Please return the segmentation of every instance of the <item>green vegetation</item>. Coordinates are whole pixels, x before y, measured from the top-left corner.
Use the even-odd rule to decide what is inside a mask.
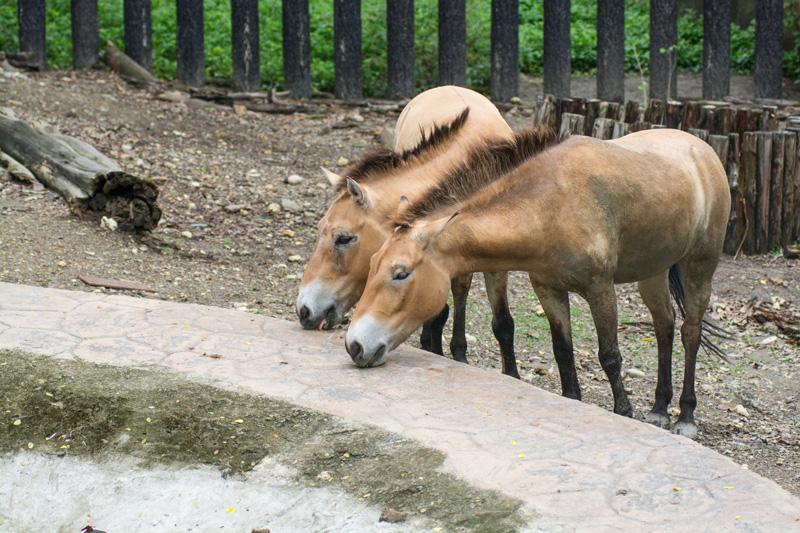
[[[364,87],[366,95],[379,96],[385,91],[386,57],[385,0],[363,0],[362,5],[362,49],[364,60]],[[483,91],[488,91],[490,76],[491,2],[467,0],[467,85]],[[231,74],[230,29],[230,2],[226,0],[205,0],[205,47],[207,76],[214,78],[229,78]],[[334,86],[333,19],[332,2],[312,1],[310,5],[313,86],[317,90],[332,91]],[[437,2],[433,0],[417,0],[415,14],[416,84],[419,91],[437,84]],[[281,16],[281,0],[263,0],[259,2],[261,46],[262,78],[265,87],[282,87]],[[573,0],[571,5],[572,25],[572,68],[574,73],[593,73],[596,68],[596,24],[597,0]],[[176,75],[175,1],[170,0],[152,0],[152,16],[155,72],[159,77],[172,78]],[[543,8],[541,0],[520,0],[520,70],[526,74],[538,74],[542,72]],[[47,38],[49,67],[68,69],[71,65],[70,0],[47,0]],[[649,3],[638,0],[626,0],[626,70],[631,73],[638,71],[634,48],[644,71],[648,69],[649,43]],[[678,22],[678,69],[698,72],[702,66],[702,16],[690,10],[680,14]],[[753,67],[754,43],[754,23],[747,28],[732,27],[732,69],[737,72],[750,72]],[[109,39],[123,46],[122,0],[99,0],[101,40]],[[16,1],[2,0],[0,4],[0,49],[14,50],[18,48],[17,36]],[[785,53],[785,70],[789,76],[800,77],[800,52],[793,50]],[[796,20],[786,20],[787,25],[796,27]]]

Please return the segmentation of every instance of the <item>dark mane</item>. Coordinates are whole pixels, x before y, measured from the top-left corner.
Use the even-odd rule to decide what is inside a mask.
[[[543,124],[535,128],[516,132],[510,140],[492,140],[471,151],[464,162],[452,171],[438,184],[431,187],[421,199],[399,213],[395,223],[399,226],[406,226],[445,207],[453,205],[466,199],[479,190],[501,178],[527,161],[551,147],[561,143],[568,138],[568,134],[559,135],[549,127]]]
[[[380,146],[375,146],[367,150],[356,163],[347,169],[343,175],[359,182],[364,182],[373,177],[383,175],[408,163],[411,159],[419,157],[425,153],[441,145],[461,129],[469,114],[468,106],[449,124],[436,126],[430,134],[426,135],[421,127],[422,138],[418,145],[399,154],[393,150]],[[346,188],[346,184],[343,179],[336,189],[339,193]]]

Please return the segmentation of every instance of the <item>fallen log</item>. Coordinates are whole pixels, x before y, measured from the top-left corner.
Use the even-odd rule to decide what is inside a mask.
[[[150,230],[155,228],[163,213],[157,203],[158,189],[154,183],[125,172],[113,161],[82,141],[65,135],[40,131],[27,123],[0,112],[0,151],[25,167],[44,185],[62,196],[74,211],[79,212],[89,209],[103,212],[136,229]]]
[[[109,40],[106,45],[106,49],[103,60],[107,65],[120,74],[126,76],[150,83],[157,83],[158,81],[154,76],[130,57],[120,50]]]
[[[789,310],[771,307],[764,302],[759,301],[754,304],[749,314],[754,320],[760,324],[767,322],[773,323],[785,335],[796,340],[800,340],[800,318]]]

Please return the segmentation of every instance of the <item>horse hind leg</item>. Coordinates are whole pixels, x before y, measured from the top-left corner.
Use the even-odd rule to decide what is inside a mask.
[[[614,412],[630,418],[633,414],[633,410],[624,388],[621,376],[622,359],[618,344],[617,330],[618,326],[616,294],[613,283],[608,283],[587,289],[585,296],[590,308],[597,332],[599,349],[598,357],[611,386],[614,399]]]
[[[487,296],[492,309],[493,316],[491,325],[494,334],[499,344],[502,360],[502,373],[515,378],[520,379],[517,367],[514,350],[514,321],[509,309],[507,294],[507,288],[508,272],[495,272],[493,273],[484,273],[485,285]]]
[[[537,284],[531,278],[531,283],[548,320],[551,332],[553,347],[553,351],[559,371],[563,396],[581,401],[581,393],[576,371],[571,333],[570,309],[568,292],[556,290]]]
[[[683,388],[680,400],[680,414],[672,432],[692,438],[696,435],[697,428],[693,414],[697,404],[695,389],[695,378],[697,353],[701,342],[702,330],[702,320],[709,302],[711,291],[711,281],[716,264],[715,260],[711,262],[682,262],[680,266],[684,276],[685,294],[685,313],[684,322],[681,328],[681,338],[685,354],[685,363]]]
[[[467,345],[465,328],[466,316],[466,304],[473,277],[471,273],[451,279],[451,289],[453,296],[453,321],[452,336],[450,346],[451,351],[454,360],[459,362],[468,363],[466,355],[467,349]]]
[[[670,418],[668,408],[673,396],[672,379],[672,355],[675,326],[675,313],[670,295],[667,275],[666,273],[648,280],[640,281],[638,285],[640,294],[652,317],[658,349],[658,368],[657,383],[653,407],[646,416],[647,421],[661,428],[668,428],[670,424]]]

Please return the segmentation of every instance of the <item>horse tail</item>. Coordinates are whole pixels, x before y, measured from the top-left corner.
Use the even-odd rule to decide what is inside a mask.
[[[701,345],[707,354],[714,354],[727,362],[728,360],[723,350],[711,339],[712,337],[725,340],[735,340],[735,336],[723,328],[706,312],[702,318],[701,329]],[[685,318],[685,291],[683,278],[678,264],[674,264],[669,271],[669,288],[673,298],[680,312],[681,318]]]

